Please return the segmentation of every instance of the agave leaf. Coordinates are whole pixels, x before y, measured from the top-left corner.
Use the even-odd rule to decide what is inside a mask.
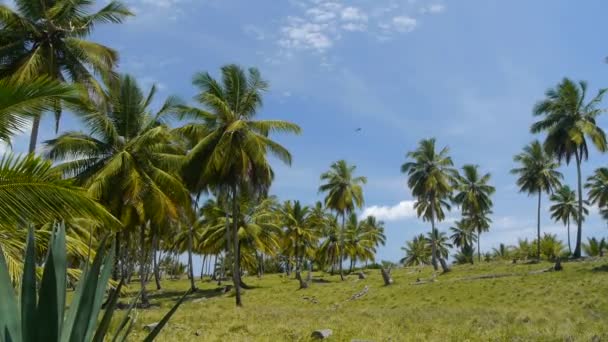
[[[0,306],[0,330],[6,342],[7,341],[21,342],[22,340],[20,323],[18,314],[19,310],[13,287],[11,281],[2,249],[0,246],[0,298],[2,298],[2,303]]]
[[[134,320],[130,319],[129,322],[129,324],[124,334],[120,340],[120,342],[122,342],[126,341],[127,338],[131,332],[134,326]]]
[[[67,337],[68,341],[77,342],[84,341],[86,336],[95,299],[95,292],[97,288],[99,278],[98,278],[105,252],[101,247],[96,255],[90,270],[81,281],[84,282],[77,307],[75,308],[76,312],[74,321],[70,333]],[[100,246],[105,246],[105,242],[107,238],[104,238]]]
[[[117,341],[118,338],[120,333],[125,327],[126,325],[132,321],[130,314],[133,309],[138,301],[143,291],[143,290],[138,293],[138,294],[132,301],[126,313],[113,338],[112,341],[113,342]]]
[[[38,341],[56,341],[60,336],[60,326],[63,320],[63,307],[66,303],[60,300],[61,298],[65,299],[65,282],[66,272],[65,268],[66,264],[65,249],[65,231],[59,227],[52,239],[50,251],[45,263],[39,293],[39,300],[36,315]],[[57,240],[61,240],[63,245],[56,244]],[[63,283],[63,288],[58,286]],[[61,290],[63,295],[58,295]],[[63,275],[59,272],[63,269]],[[59,278],[63,278],[63,282]]]
[[[144,342],[149,342],[153,341],[167,323],[171,317],[191,292],[187,291],[173,307],[161,320],[158,324],[148,335],[144,340]]]
[[[76,289],[74,293],[68,310],[66,314],[62,330],[61,341],[64,342],[68,342],[72,331],[78,309],[86,279],[89,272],[89,266],[87,262],[85,265],[79,281],[78,281]]]
[[[98,322],[98,318],[108,284],[114,264],[114,254],[115,244],[114,239],[110,251],[104,259],[104,264],[99,277],[92,308],[91,309],[90,318],[86,335],[84,341],[90,341],[93,336],[93,333]],[[103,249],[105,245],[101,245]]]
[[[108,329],[111,322],[122,287],[124,283],[124,277],[119,283],[117,287],[113,290],[109,298],[104,315],[101,321],[96,330],[93,340],[95,342],[103,342]]]
[[[21,284],[21,323],[23,338],[24,341],[29,341],[34,340],[36,329],[36,306],[37,302],[36,283],[36,272],[35,249],[34,231],[32,225],[29,228],[24,265],[23,276]]]

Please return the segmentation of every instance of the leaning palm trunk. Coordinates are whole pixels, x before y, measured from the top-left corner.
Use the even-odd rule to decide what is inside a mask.
[[[207,260],[207,254],[203,255],[201,269],[200,276],[200,280],[203,280],[205,273],[205,268]]]
[[[567,221],[567,229],[568,245],[568,249],[570,254],[572,254],[571,244],[570,227],[570,219],[568,216]]]
[[[541,211],[541,196],[542,192],[539,188],[538,197],[537,218],[537,258],[540,262],[541,256],[541,249],[540,245],[541,239],[541,230],[540,225],[541,215],[540,217]]]
[[[153,271],[155,279],[157,290],[161,289],[159,264],[157,259],[158,243],[158,233],[155,228],[152,233],[153,234],[152,238],[153,252]]]
[[[146,272],[145,268],[146,260],[146,255],[144,245],[145,247],[145,223],[140,226],[140,238],[139,242],[140,246],[140,251],[139,274],[141,290],[141,303],[143,307],[147,307],[150,305],[146,290],[146,281],[145,276]]]
[[[339,267],[340,277],[342,281],[344,281],[343,268],[343,260],[344,244],[344,240],[345,220],[345,215],[346,214],[342,213],[342,221],[340,237],[340,244],[339,263]]]
[[[432,198],[431,201],[431,220],[432,230],[431,239],[432,255],[431,262],[434,269],[436,271],[438,270],[437,259],[437,252],[435,234],[435,223],[434,202],[434,198]]]
[[[193,257],[192,253],[193,245],[193,224],[191,223],[189,224],[188,239],[188,275],[190,279],[191,291],[191,292],[195,292],[197,289],[195,283],[194,277],[193,262]]]
[[[29,148],[28,152],[31,154],[35,153],[36,148],[39,131],[39,128],[41,120],[41,113],[34,118],[34,119],[32,123],[31,135],[30,136]]]
[[[235,298],[237,306],[242,306],[241,294],[240,283],[240,262],[238,252],[239,247],[238,228],[238,207],[237,186],[235,183],[232,190],[233,194],[233,208],[232,212],[233,222],[233,227],[232,231],[233,235],[233,279],[235,291]]]
[[[478,262],[482,263],[481,262],[481,261],[480,244],[480,238],[481,232],[478,231],[477,236],[477,242],[478,258]],[[474,257],[475,256],[472,256],[472,260]]]
[[[578,204],[577,235],[575,249],[573,255],[574,258],[580,258],[581,254],[582,225],[583,211],[582,181],[581,176],[581,157],[578,152],[575,153],[577,169],[578,191]]]

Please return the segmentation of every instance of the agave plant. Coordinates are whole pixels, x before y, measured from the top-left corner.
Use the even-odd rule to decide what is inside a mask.
[[[65,228],[62,223],[54,230],[48,255],[44,264],[41,281],[37,285],[34,230],[30,228],[25,255],[24,266],[20,295],[16,296],[4,257],[0,250],[0,297],[2,301],[0,308],[0,342],[67,341],[103,341],[108,333],[123,281],[109,294],[105,311],[101,319],[99,317],[114,261],[113,245],[107,254],[105,248],[107,239],[103,240],[90,267],[86,265],[68,310],[65,310],[67,269],[66,242]],[[112,341],[124,341],[131,331],[134,321],[129,314],[137,299],[136,297],[113,337]],[[187,292],[165,316],[150,334],[146,337],[145,341],[152,341],[186,297]]]

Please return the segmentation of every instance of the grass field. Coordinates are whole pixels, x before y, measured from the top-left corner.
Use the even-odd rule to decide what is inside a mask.
[[[564,263],[564,271],[533,274],[529,272],[549,268],[550,264],[517,265],[498,263],[454,267],[451,273],[438,276],[435,282],[415,285],[417,279],[430,279],[433,273],[430,267],[393,270],[394,285],[384,287],[379,270],[369,270],[367,279],[359,280],[354,274],[342,283],[338,276],[315,273],[315,278],[325,282],[314,282],[309,289],[299,290],[297,281],[278,274],[266,275],[262,278],[248,277],[244,280],[256,289],[244,290],[244,308],[235,308],[232,294],[220,294],[214,282],[197,281],[200,290],[180,307],[158,339],[162,341],[309,341],[311,332],[317,329],[333,329],[332,341],[350,341],[354,339],[376,341],[591,341],[608,340],[608,259],[591,261]],[[132,338],[137,341],[144,335],[143,325],[158,321],[180,295],[188,288],[188,280],[164,281],[162,292],[151,291],[152,303],[160,304],[159,308],[138,311],[138,322]],[[362,290],[369,285],[369,292],[358,300],[347,301],[352,295]],[[509,275],[491,279],[469,279],[485,275]],[[315,297],[318,303],[314,303],[302,297]]]

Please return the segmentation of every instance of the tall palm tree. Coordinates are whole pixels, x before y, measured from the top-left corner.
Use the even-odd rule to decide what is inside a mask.
[[[436,140],[433,138],[421,140],[417,149],[407,154],[408,161],[401,166],[401,172],[408,174],[408,185],[412,192],[412,195],[417,198],[417,206],[418,216],[431,222],[431,232],[435,231],[435,220],[441,221],[444,217],[442,207],[450,208],[446,201],[451,196],[453,189],[452,185],[456,176],[451,157],[448,155],[449,150],[446,146],[437,153],[435,148]],[[432,256],[431,260],[435,270],[438,270],[437,261],[437,247],[435,242],[432,242]],[[448,265],[441,261],[443,272],[449,271]]]
[[[461,206],[463,216],[468,216],[472,217],[479,216],[484,216],[491,213],[492,204],[491,195],[495,192],[495,188],[488,184],[491,177],[490,172],[480,176],[478,165],[467,164],[462,167],[463,174],[457,176],[455,183],[455,187],[458,192],[454,197],[454,202]],[[479,245],[481,232],[486,229],[485,224],[480,228],[479,226],[471,225],[477,229],[478,259],[480,262],[481,258]],[[470,222],[477,223],[478,221],[469,219]]]
[[[284,229],[283,233],[284,245],[284,253],[288,256],[293,256],[295,261],[296,277],[300,282],[301,289],[308,286],[301,276],[301,269],[306,257],[311,256],[318,239],[318,232],[315,228],[310,213],[310,207],[306,206],[302,206],[300,202],[296,201],[286,201],[280,210],[280,216],[281,224]]]
[[[439,257],[447,260],[449,255],[449,249],[453,247],[449,242],[449,238],[445,232],[441,232],[437,230],[432,231],[434,232],[428,232],[426,237],[427,249],[432,249],[432,244],[434,243],[436,247],[437,251]]]
[[[362,228],[365,234],[367,240],[368,240],[374,251],[374,255],[370,261],[374,261],[375,257],[375,250],[380,246],[384,246],[386,242],[386,236],[384,232],[384,221],[377,220],[375,216],[369,216],[361,222]],[[367,258],[365,261],[368,262]]]
[[[604,219],[608,219],[608,168],[602,167],[595,170],[593,175],[589,177],[585,186],[588,190],[588,197],[592,204],[597,205]]]
[[[419,234],[421,235],[416,236],[410,241],[406,241],[406,246],[400,248],[407,254],[399,261],[405,266],[417,266],[428,265],[430,262],[430,255],[426,239],[423,234]]]
[[[472,247],[475,242],[477,242],[477,238],[474,227],[469,224],[465,219],[460,219],[462,220],[456,221],[454,226],[450,227],[452,234],[450,238],[452,242],[455,247],[460,248],[461,256],[466,257],[464,258],[469,259],[465,262],[473,263],[473,251]]]
[[[565,78],[555,87],[546,91],[546,98],[535,105],[534,114],[543,118],[531,126],[532,133],[547,132],[544,144],[546,150],[556,156],[560,163],[564,159],[567,165],[574,156],[577,170],[578,198],[578,207],[579,217],[583,217],[583,205],[581,163],[588,158],[589,146],[588,140],[601,152],[605,152],[608,148],[605,132],[596,124],[596,119],[605,110],[598,108],[607,90],[602,89],[586,103],[587,83],[581,80],[578,84],[569,79]],[[576,259],[581,256],[582,226],[582,220],[577,220],[577,238],[573,255]]]
[[[186,210],[189,206],[189,197],[178,174],[183,158],[181,148],[175,144],[169,129],[162,121],[163,116],[175,106],[174,99],[168,99],[157,113],[152,113],[149,107],[154,98],[155,90],[154,86],[145,96],[134,79],[129,76],[121,76],[119,80],[109,85],[105,95],[107,102],[82,113],[81,117],[90,133],[76,132],[66,132],[56,138],[45,142],[48,158],[62,162],[57,167],[66,177],[73,177],[78,184],[86,188],[89,194],[98,200],[120,219],[128,230],[140,229],[140,239],[144,239],[145,230],[148,222],[161,225],[171,221],[180,221],[188,214]],[[146,255],[141,254],[142,264]],[[141,299],[146,301],[145,292]]]
[[[455,189],[457,193],[454,197],[454,202],[461,206],[463,213],[471,213],[487,211],[491,209],[493,204],[490,196],[495,193],[495,188],[488,184],[491,177],[490,172],[480,176],[478,165],[467,164],[462,167],[463,174],[456,177]]]
[[[127,17],[132,15],[125,5],[117,1],[111,1],[96,12],[90,13],[95,1],[51,0],[15,0],[15,9],[0,3],[0,50],[2,54],[0,61],[0,78],[9,78],[20,83],[44,76],[63,82],[72,82],[81,84],[100,95],[102,92],[95,76],[99,75],[108,80],[118,60],[118,53],[113,49],[85,39],[92,33],[95,26],[104,23],[120,23]],[[41,111],[34,116],[29,152],[34,152],[37,140]],[[60,101],[56,101],[52,106],[55,116],[57,130],[61,111]]]
[[[560,181],[564,176],[556,169],[560,166],[554,159],[552,154],[545,152],[545,150],[539,141],[535,140],[530,144],[524,147],[523,152],[514,157],[514,161],[520,164],[519,167],[512,169],[511,173],[518,176],[517,183],[521,192],[525,192],[529,195],[538,194],[537,219],[537,254],[540,259],[541,224],[540,226],[541,200],[543,192],[549,194],[560,187]]]
[[[570,255],[572,252],[570,234],[570,222],[572,218],[576,221],[579,221],[577,203],[575,191],[571,189],[568,185],[564,185],[557,190],[550,198],[550,199],[553,204],[550,208],[551,218],[557,221],[562,221],[567,228],[568,244],[568,248]],[[585,206],[583,209],[583,214],[585,217],[588,213],[588,210]]]
[[[227,65],[221,68],[222,77],[219,82],[208,73],[200,73],[194,76],[194,83],[200,91],[196,99],[204,108],[186,107],[181,108],[181,118],[192,120],[176,131],[190,142],[190,148],[184,170],[184,178],[191,193],[199,193],[212,185],[231,195],[232,217],[238,217],[240,192],[261,198],[266,193],[274,177],[268,158],[269,153],[286,164],[291,164],[291,155],[286,148],[269,138],[269,133],[282,132],[300,134],[301,128],[295,124],[279,120],[256,120],[256,116],[262,105],[262,96],[268,89],[268,84],[261,76],[257,69],[251,68],[246,72],[238,65]],[[233,277],[236,294],[235,298],[237,306],[242,306],[239,280],[240,270],[240,258],[234,258]],[[232,236],[233,251],[238,251],[238,221],[233,219]]]
[[[364,201],[362,185],[366,184],[368,178],[360,176],[358,177],[353,176],[356,169],[356,165],[350,165],[344,160],[339,160],[331,165],[329,170],[321,175],[321,181],[323,182],[319,188],[319,192],[326,193],[324,201],[326,207],[334,211],[341,219],[342,239],[344,235],[346,215],[352,213],[355,209],[363,207]],[[339,268],[341,279],[344,280],[342,268],[342,261],[344,256],[340,253],[339,260]],[[344,251],[344,241],[340,240],[341,245],[340,250]]]

